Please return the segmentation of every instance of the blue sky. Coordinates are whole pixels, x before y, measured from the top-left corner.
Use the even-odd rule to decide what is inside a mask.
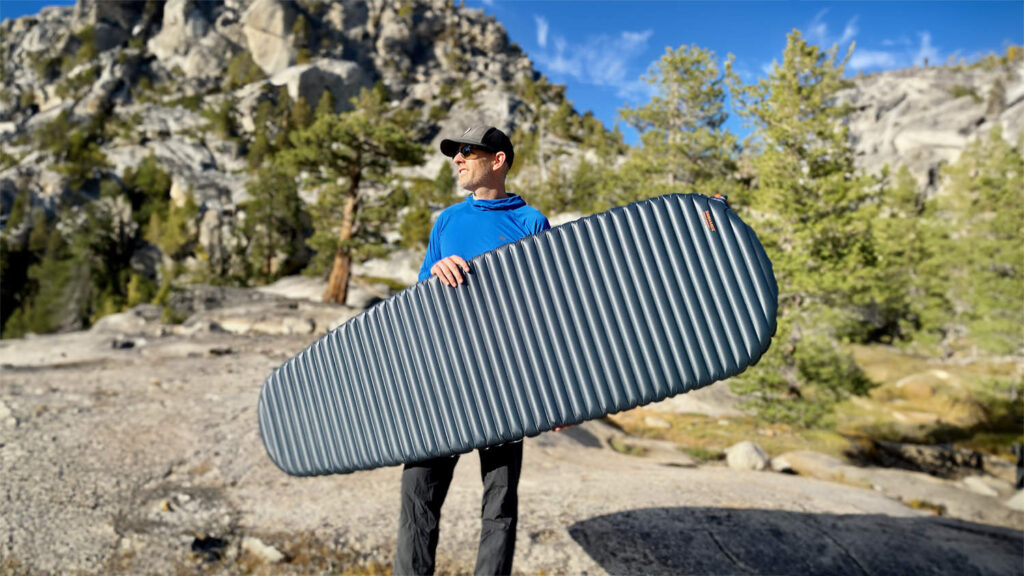
[[[983,2],[857,2],[735,1],[709,2],[688,1],[544,0],[468,0],[467,5],[494,15],[507,28],[511,40],[522,46],[537,68],[553,82],[567,85],[567,95],[579,112],[591,110],[611,128],[623,104],[642,105],[650,97],[649,88],[640,78],[668,47],[694,44],[713,51],[722,59],[731,52],[736,58],[736,69],[747,83],[766,73],[774,59],[781,59],[788,33],[797,27],[810,42],[829,47],[837,43],[844,55],[851,42],[857,44],[848,66],[848,75],[920,65],[926,57],[932,65],[963,57],[970,61],[991,51],[1001,54],[1009,44],[1024,44],[1024,1]],[[735,118],[726,125],[736,132],[743,132]],[[631,144],[636,136],[622,126]]]
[[[667,48],[691,43],[714,51],[721,58],[734,53],[737,70],[748,83],[763,75],[784,50],[787,34],[797,27],[808,40],[823,46],[840,45],[843,54],[852,41],[857,45],[847,70],[850,75],[920,65],[926,57],[933,64],[964,58],[970,60],[989,52],[1002,53],[1009,44],[1024,44],[1024,2],[1017,0],[998,1],[824,2],[778,0],[774,1],[586,0],[467,0],[467,5],[494,15],[508,30],[510,38],[527,52],[537,69],[555,83],[567,85],[567,96],[581,113],[589,109],[610,128],[616,120],[620,106],[644,104],[651,94],[640,78]],[[0,0],[0,19],[37,12],[41,6],[58,3],[27,0]],[[623,125],[628,141],[635,142],[635,135]],[[727,126],[742,133],[735,118]]]

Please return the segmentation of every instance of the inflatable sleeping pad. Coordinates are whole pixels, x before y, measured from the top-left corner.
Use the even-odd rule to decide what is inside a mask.
[[[754,233],[722,200],[696,195],[669,195],[616,208],[533,235],[473,258],[465,284],[452,288],[432,277],[393,296],[337,327],[274,371],[263,384],[258,407],[259,430],[271,460],[286,473],[303,476],[350,472],[456,454],[512,441],[667,398],[740,373],[766,352],[776,328],[777,287],[770,262]]]

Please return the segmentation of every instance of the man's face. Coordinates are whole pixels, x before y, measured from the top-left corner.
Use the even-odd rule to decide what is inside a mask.
[[[462,150],[454,156],[453,161],[458,170],[458,182],[461,187],[469,191],[473,191],[483,185],[488,183],[492,177],[492,166],[494,159],[494,154],[477,149],[473,149],[465,156]]]

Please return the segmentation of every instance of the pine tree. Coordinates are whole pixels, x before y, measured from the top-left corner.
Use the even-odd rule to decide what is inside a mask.
[[[4,328],[3,338],[17,338],[29,333],[47,333],[57,328],[69,311],[75,309],[74,301],[69,296],[74,264],[68,256],[68,247],[55,227],[50,233],[46,250],[41,261],[29,268],[28,275],[31,281],[37,288],[9,318]]]
[[[293,148],[282,154],[288,166],[307,172],[306,184],[319,188],[319,200],[313,211],[315,231],[311,243],[319,256],[331,259],[328,285],[323,301],[345,303],[352,259],[367,247],[368,241],[379,244],[381,239],[373,237],[374,224],[379,225],[383,220],[377,210],[394,210],[393,195],[372,196],[367,192],[370,185],[387,186],[392,166],[416,164],[422,161],[423,149],[409,137],[413,116],[405,112],[389,110],[386,90],[380,84],[375,89],[362,91],[353,110],[340,114],[322,114],[309,128],[293,134],[291,138]]]
[[[648,104],[634,108],[628,107],[619,110],[623,119],[641,134],[642,148],[633,151],[624,170],[638,176],[639,183],[635,188],[641,197],[650,197],[675,192],[686,193],[729,194],[733,185],[729,177],[735,172],[734,157],[738,152],[737,139],[722,127],[727,117],[725,108],[725,80],[713,52],[694,46],[682,46],[676,49],[669,48],[644,79],[655,88],[656,94]],[[628,201],[637,200],[631,196]]]
[[[186,249],[193,241],[193,228],[198,211],[198,207],[190,190],[181,206],[171,202],[165,215],[158,212],[152,213],[146,232],[146,239],[157,247],[168,257],[173,260],[177,260],[183,257]]]
[[[291,144],[291,134],[296,131],[308,128],[314,120],[314,112],[304,97],[300,96],[297,100],[293,101],[289,96],[286,88],[282,87],[278,93],[278,98],[274,113],[277,122],[273,148],[277,152],[289,148]]]
[[[534,125],[532,131],[528,132],[530,138],[524,138],[525,134],[520,133],[516,139],[521,145],[521,151],[516,157],[522,159],[513,166],[512,173],[527,160],[536,161],[539,172],[539,182],[529,184],[529,188],[542,186],[547,182],[548,174],[548,152],[545,148],[545,140],[550,130],[549,126],[551,113],[547,110],[545,104],[553,100],[564,100],[564,88],[549,83],[546,77],[542,76],[538,81],[528,77],[521,85],[517,86],[517,92],[528,108]]]
[[[303,216],[302,202],[299,197],[295,174],[280,163],[273,163],[262,166],[247,183],[247,189],[251,199],[245,206],[246,216],[245,227],[247,236],[250,240],[250,260],[255,264],[257,277],[265,283],[291,271],[287,261],[282,264],[278,259],[289,256],[292,263],[302,248]]]
[[[889,344],[911,341],[927,349],[938,342],[945,319],[952,311],[945,293],[947,282],[945,269],[935,265],[934,256],[945,250],[944,225],[935,221],[936,203],[926,198],[926,194],[905,165],[893,177],[887,169],[883,171],[878,199],[872,219],[876,260],[875,276],[870,287],[870,301],[860,314],[862,333],[854,335],[856,339],[867,342],[881,341]]]
[[[951,278],[948,293],[955,312],[948,327],[947,351],[952,353],[952,341],[959,335],[966,335],[974,346],[993,353],[1019,353],[1024,346],[1024,234],[1024,161],[1021,151],[1003,140],[1001,129],[997,124],[988,135],[971,142],[954,165],[943,171],[948,180],[948,188],[938,201],[941,219],[952,233],[948,249],[937,255],[938,265],[949,271]]]
[[[27,247],[28,251],[38,255],[42,255],[46,249],[49,236],[49,225],[45,209],[41,207],[32,210],[32,229],[29,235]]]
[[[235,137],[237,133],[237,126],[234,97],[229,96],[220,101],[218,104],[214,104],[202,110],[202,114],[210,123],[206,129],[212,130],[219,138],[227,139]]]
[[[438,173],[433,181],[433,188],[434,194],[430,201],[441,204],[441,208],[450,205],[453,201],[455,196],[457,183],[457,178],[453,172],[451,164],[445,162],[440,167]]]
[[[292,42],[297,51],[296,56],[296,64],[302,64],[308,63],[312,57],[311,47],[312,28],[304,15],[300,14],[295,20],[292,29]]]
[[[335,114],[335,105],[334,98],[330,90],[325,89],[322,93],[318,101],[316,109],[313,116],[314,119],[318,119],[324,116]],[[305,125],[297,123],[298,126],[306,127]]]
[[[129,280],[127,285],[126,304],[126,308],[131,308],[138,305],[150,302],[156,294],[157,289],[157,285],[152,279],[134,272],[129,274]]]
[[[147,224],[153,212],[166,212],[169,201],[169,196],[172,180],[171,175],[159,167],[158,159],[151,153],[134,168],[126,167],[123,173],[122,181],[126,189],[126,193],[131,202],[134,220],[142,227]]]
[[[872,182],[857,176],[847,128],[841,121],[848,111],[836,102],[836,92],[844,86],[843,73],[845,61],[837,61],[836,47],[827,52],[805,42],[798,30],[789,35],[782,63],[775,65],[769,77],[749,86],[742,85],[727,62],[727,74],[741,114],[755,125],[763,150],[753,161],[757,180],[748,217],[768,251],[779,286],[778,328],[771,350],[756,368],[746,373],[733,385],[738,391],[759,393],[762,412],[779,418],[819,425],[827,420],[828,406],[849,393],[863,393],[869,384],[838,345],[838,339],[857,331],[857,311],[870,303],[876,263],[870,221],[874,199]]]
[[[424,203],[418,203],[411,206],[403,219],[399,230],[402,240],[402,244],[408,248],[424,248],[428,243],[432,225],[430,208]]]
[[[402,244],[409,248],[422,248],[427,245],[432,226],[431,214],[433,209],[444,208],[456,202],[459,197],[455,194],[456,190],[457,179],[453,172],[451,164],[446,162],[440,165],[438,172],[433,181],[421,178],[412,180],[408,199],[406,203],[408,207],[399,229],[402,239]]]
[[[267,158],[271,156],[272,152],[272,148],[268,139],[265,127],[257,126],[253,140],[248,149],[246,159],[249,166],[253,169],[259,168]]]
[[[32,209],[31,194],[27,188],[23,188],[16,196],[6,220],[4,232],[17,230],[25,223],[29,216]]]

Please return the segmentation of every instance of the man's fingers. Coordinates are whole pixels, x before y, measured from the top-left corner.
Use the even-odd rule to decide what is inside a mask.
[[[456,257],[449,257],[443,261],[449,272],[451,276],[456,280],[458,284],[463,284],[464,279],[455,260]]]
[[[443,268],[438,261],[431,269],[431,273],[439,278],[443,285],[451,286],[450,282],[447,276],[447,270]]]
[[[450,257],[463,271],[465,271],[468,275],[469,271],[469,266],[467,262],[459,256],[454,255]]]
[[[457,276],[457,267],[446,258],[437,263],[438,273],[445,285],[455,287],[461,280],[461,278]]]
[[[467,262],[459,256],[453,255],[438,261],[431,269],[431,273],[438,276],[445,285],[454,287],[458,284],[462,284],[465,280],[462,274],[462,271],[469,273],[469,267]]]

